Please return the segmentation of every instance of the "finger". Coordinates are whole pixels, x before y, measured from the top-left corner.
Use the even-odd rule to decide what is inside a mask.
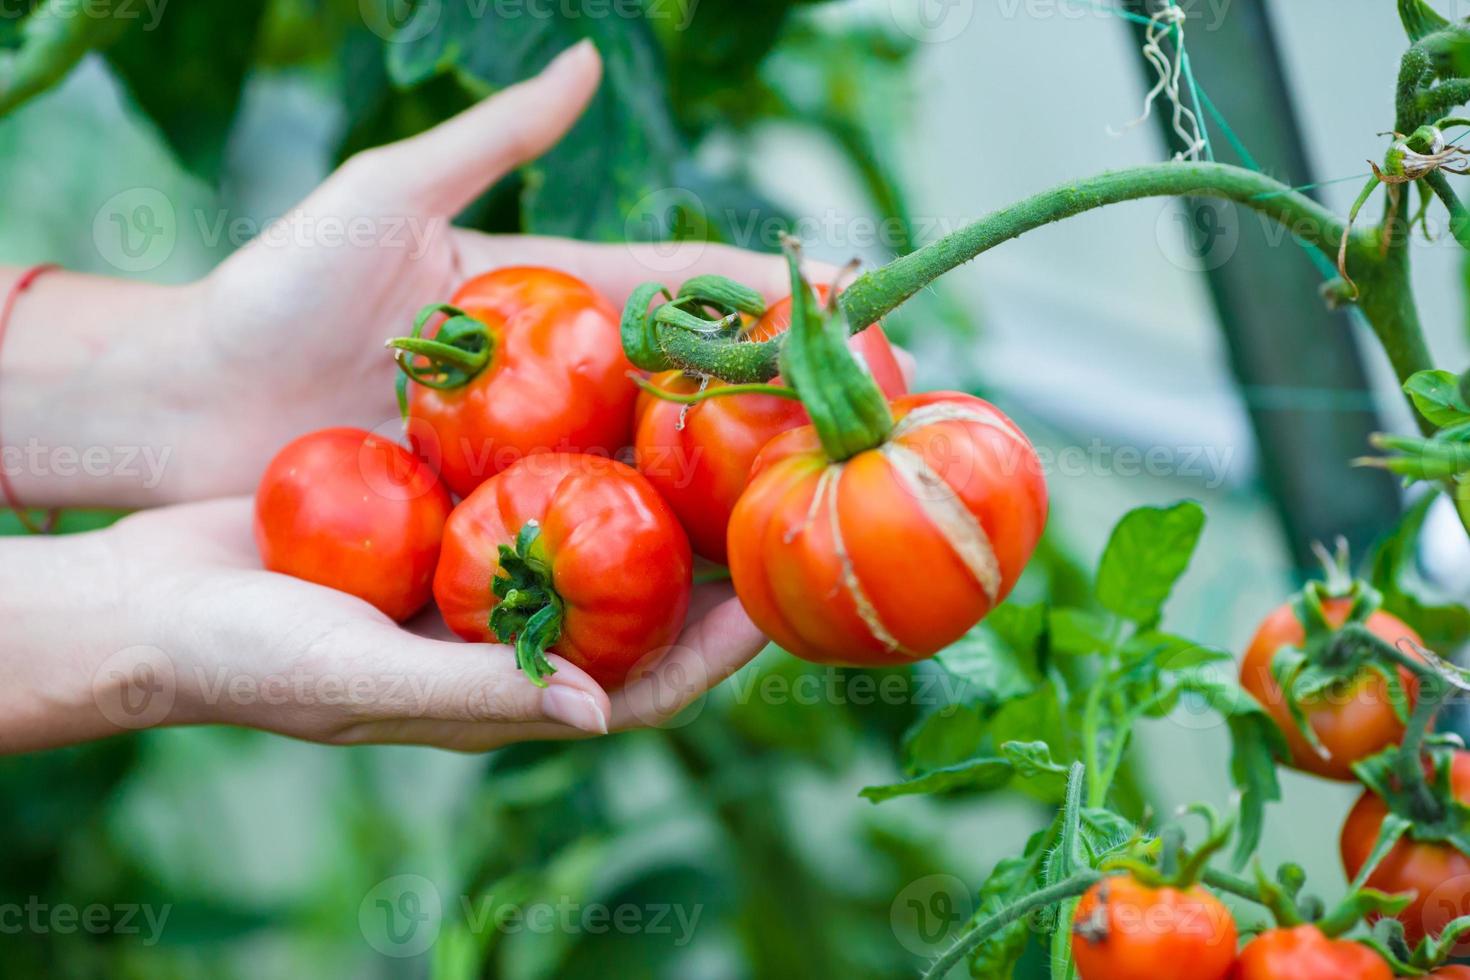
[[[340,171],[342,180],[354,183],[351,189],[375,201],[451,218],[511,169],[537,158],[553,146],[579,118],[598,87],[602,68],[600,56],[590,41],[585,40],[559,54],[540,74],[506,89],[422,134],[359,154]]]
[[[378,698],[364,707],[364,715],[353,722],[427,721],[478,724],[514,724],[555,723],[593,734],[607,733],[611,711],[608,695],[589,675],[555,654],[548,658],[556,669],[540,688],[516,665],[514,650],[505,645],[451,643],[425,639],[388,624],[367,624],[361,637],[342,636],[340,654],[343,663],[354,663],[353,649],[386,650],[373,666],[385,677],[402,679],[396,686],[386,685]]]
[[[720,274],[759,291],[770,302],[790,295],[790,273],[783,256],[759,253],[726,245],[701,242],[602,244],[528,235],[498,236],[455,228],[456,245],[464,272],[476,273],[511,264],[547,266],[563,270],[587,282],[619,306],[638,285],[655,280],[677,288],[683,281],[704,274]],[[815,283],[830,283],[838,272],[837,268],[824,262],[803,262],[803,272]]]
[[[614,730],[658,726],[670,720],[691,703],[753,659],[768,642],[747,616],[737,598],[727,598],[687,629],[663,660],[637,681],[614,696],[612,703],[612,726]]]

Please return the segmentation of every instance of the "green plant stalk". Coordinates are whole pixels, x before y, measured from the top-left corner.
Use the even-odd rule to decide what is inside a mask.
[[[1224,164],[1170,162],[1109,172],[1057,187],[996,211],[937,241],[857,278],[841,295],[838,302],[854,331],[879,320],[945,273],[1003,243],[1048,224],[1109,205],[1158,196],[1193,196],[1233,201],[1269,218],[1334,262],[1347,227],[1344,220],[1310,198],[1263,174]],[[1406,236],[1395,235],[1395,244],[1380,256],[1377,230],[1354,231],[1348,238],[1348,268],[1363,291],[1362,308],[1401,382],[1432,366],[1409,284]],[[713,374],[730,382],[765,382],[777,373],[781,338],[761,343],[716,341],[660,323],[657,336],[659,346],[673,363],[692,371]]]
[[[1409,722],[1396,762],[1397,775],[1405,787],[1413,792],[1415,800],[1413,816],[1417,819],[1438,820],[1444,817],[1443,805],[1433,792],[1424,773],[1422,758],[1423,742],[1435,715],[1449,689],[1449,684],[1436,672],[1421,678],[1419,698]]]
[[[1062,881],[1034,892],[977,924],[973,929],[959,937],[953,945],[940,956],[923,975],[923,980],[940,980],[970,952],[1007,925],[1038,909],[1082,895],[1089,888],[1104,877],[1103,873],[1087,868]],[[1058,928],[1063,929],[1066,925],[1059,923]]]

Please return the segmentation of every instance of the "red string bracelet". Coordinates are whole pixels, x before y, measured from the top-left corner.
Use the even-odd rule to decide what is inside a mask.
[[[3,496],[6,504],[13,510],[22,525],[32,534],[49,534],[54,530],[59,512],[54,509],[49,511],[43,523],[37,525],[20,503],[0,457],[0,492]],[[28,269],[14,283],[0,308],[0,348],[3,348],[4,336],[12,314],[20,296],[43,274],[59,267],[54,263],[42,263]],[[0,434],[0,456],[3,457],[3,434]]]

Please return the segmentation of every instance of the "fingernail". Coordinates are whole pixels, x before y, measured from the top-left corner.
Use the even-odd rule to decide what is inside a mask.
[[[590,39],[583,39],[576,44],[560,52],[548,65],[547,71],[563,68],[568,63],[586,58],[590,52],[595,50],[593,43]]]
[[[550,686],[542,696],[542,710],[548,718],[594,734],[608,734],[608,727],[606,717],[597,703],[589,694],[564,686]]]

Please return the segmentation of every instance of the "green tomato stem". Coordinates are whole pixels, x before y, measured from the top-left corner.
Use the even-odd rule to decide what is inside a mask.
[[[696,405],[714,398],[754,394],[774,396],[792,400],[800,401],[800,396],[792,389],[781,385],[765,384],[744,384],[724,385],[689,394],[683,394],[663,389],[637,374],[630,372],[629,376],[639,388],[658,399],[684,405]]]
[[[1003,928],[1035,910],[1079,896],[1104,876],[1100,871],[1085,869],[1062,881],[1034,892],[988,917],[957,939],[922,975],[923,980],[942,980],[965,956]],[[1057,928],[1063,930],[1068,928],[1068,924],[1059,922]]]

